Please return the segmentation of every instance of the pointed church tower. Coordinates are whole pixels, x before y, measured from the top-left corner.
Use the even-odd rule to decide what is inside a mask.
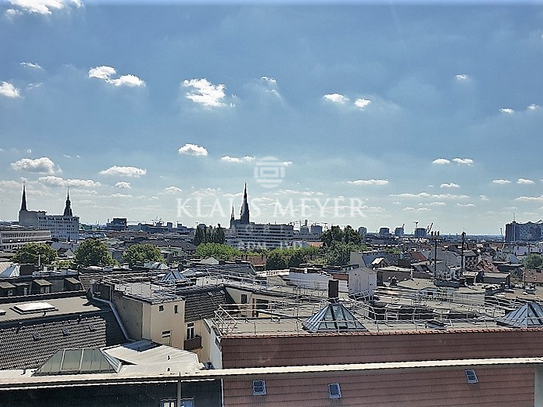
[[[243,200],[241,208],[240,221],[241,224],[249,224],[249,208],[247,194],[247,184],[245,183]]]
[[[68,216],[72,218],[73,214],[71,207],[71,203],[69,195],[69,190],[68,188],[66,203],[63,216],[68,217]]]
[[[24,183],[23,185],[22,200],[21,207],[20,211],[27,211],[26,194],[26,187]]]

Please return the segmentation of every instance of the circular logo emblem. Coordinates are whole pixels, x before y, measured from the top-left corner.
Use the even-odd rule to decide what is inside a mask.
[[[282,162],[277,159],[273,157],[265,157],[258,161],[255,166],[254,171],[254,177],[259,184],[266,188],[273,188],[277,186],[282,182],[285,175],[285,170],[287,163]]]

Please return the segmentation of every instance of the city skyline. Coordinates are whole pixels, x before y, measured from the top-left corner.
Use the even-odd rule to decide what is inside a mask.
[[[498,234],[514,218],[521,223],[543,219],[543,178],[539,163],[540,133],[543,116],[542,84],[539,73],[543,54],[543,8],[539,5],[408,5],[398,4],[282,5],[197,6],[189,4],[145,5],[71,1],[63,2],[8,0],[0,6],[0,32],[2,36],[0,74],[0,220],[15,220],[21,204],[22,185],[26,183],[28,208],[61,214],[68,186],[74,213],[85,223],[103,223],[114,217],[126,217],[134,223],[160,219],[192,226],[199,223],[228,225],[232,205],[239,211],[244,183],[248,184],[251,219],[259,223],[303,221],[368,227],[368,231],[405,225],[406,232],[431,224],[443,233]],[[274,167],[267,183],[263,165]]]

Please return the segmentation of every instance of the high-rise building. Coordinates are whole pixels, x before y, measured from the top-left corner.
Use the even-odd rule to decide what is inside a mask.
[[[543,236],[543,221],[533,222],[529,222],[522,224],[514,221],[506,225],[505,242],[510,243],[518,242],[522,242],[537,241],[542,240]]]
[[[23,190],[21,208],[19,212],[19,225],[25,227],[33,228],[43,230],[49,230],[51,233],[51,238],[61,241],[69,241],[74,242],[79,239],[79,217],[73,215],[69,193],[68,190],[64,211],[62,215],[47,215],[45,211],[29,211],[27,207],[26,194],[26,189],[23,185]]]

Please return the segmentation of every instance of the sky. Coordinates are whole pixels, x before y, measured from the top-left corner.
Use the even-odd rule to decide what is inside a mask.
[[[405,225],[406,234],[431,224],[443,234],[499,234],[508,221],[536,221],[543,218],[542,128],[543,124],[543,5],[539,2],[521,5],[501,2],[458,3],[346,2],[336,6],[325,2],[300,2],[292,5],[241,1],[236,4],[217,1],[206,4],[168,2],[156,5],[138,1],[3,0],[0,9],[0,220],[17,220],[23,182],[27,189],[28,209],[61,214],[68,187],[74,212],[83,223],[102,224],[114,217],[126,217],[132,223],[162,220],[192,226],[199,223],[228,225],[232,204],[238,218],[244,186],[247,182],[252,220],[261,223],[303,222],[367,227],[368,231]]]

